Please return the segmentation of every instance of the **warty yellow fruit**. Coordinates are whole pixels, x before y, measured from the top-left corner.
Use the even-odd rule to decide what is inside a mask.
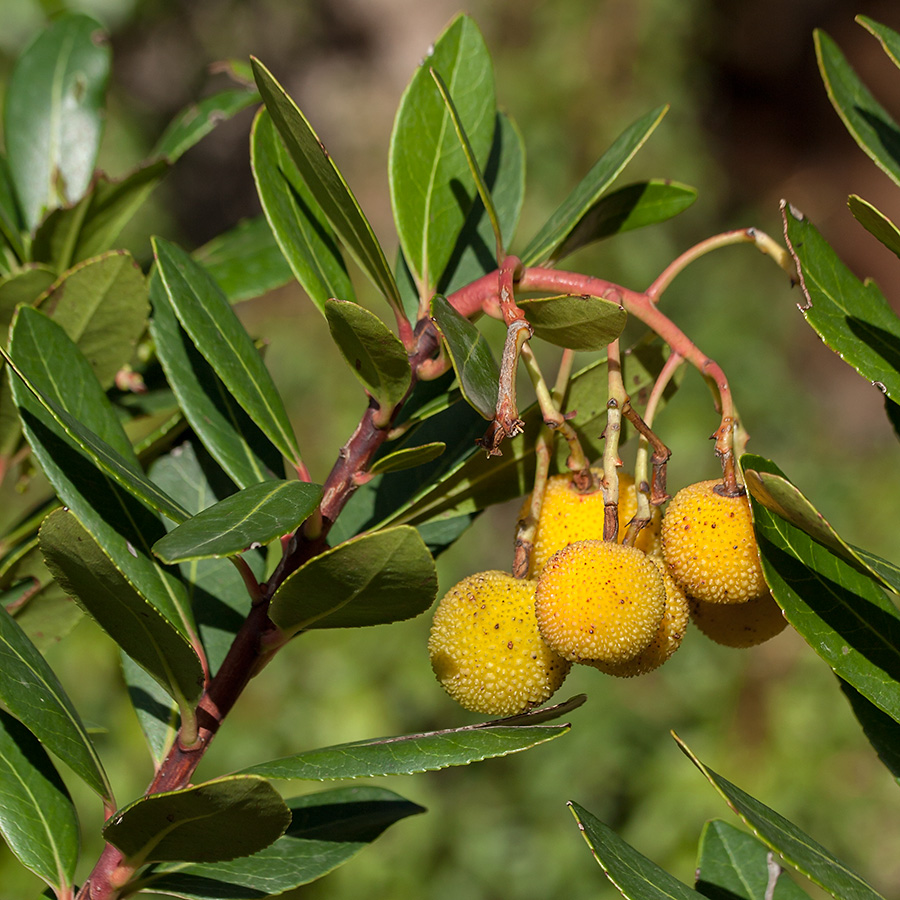
[[[545,701],[562,685],[571,664],[551,650],[542,639],[538,631],[534,608],[535,583],[500,571],[487,571],[468,576],[450,589],[440,602],[435,613],[428,645],[432,667],[439,681],[449,695],[467,709],[488,715],[507,716],[523,712]]]
[[[716,643],[733,648],[747,648],[761,644],[783,631],[787,624],[781,609],[772,596],[768,593],[742,604],[705,603],[697,600],[690,600],[690,614],[692,620],[699,630]]]
[[[768,593],[761,565],[748,500],[745,495],[729,496],[719,492],[723,484],[715,479],[690,485],[678,492],[670,502],[663,518],[661,530],[663,553],[670,574],[689,597],[708,603],[741,604]]]

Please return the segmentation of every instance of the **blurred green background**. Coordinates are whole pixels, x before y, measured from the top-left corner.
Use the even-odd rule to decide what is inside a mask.
[[[628,841],[689,884],[702,822],[730,814],[668,736],[675,729],[708,764],[777,809],[870,878],[888,896],[900,896],[900,794],[867,745],[828,668],[790,631],[753,651],[727,651],[690,632],[682,649],[661,671],[635,680],[614,681],[592,670],[574,671],[558,697],[588,693],[568,736],[524,754],[439,773],[388,780],[382,784],[429,808],[426,816],[400,823],[354,861],[301,893],[309,898],[610,898],[616,896],[581,839],[564,802],[575,800],[618,829]],[[753,225],[780,236],[779,199],[786,198],[809,215],[859,276],[874,276],[896,308],[900,308],[899,262],[856,224],[845,207],[847,193],[858,192],[897,221],[900,193],[856,148],[831,109],[816,72],[811,29],[824,27],[887,106],[900,112],[900,74],[852,17],[861,12],[900,30],[896,2],[683,0],[473,0],[468,5],[495,57],[498,98],[523,131],[528,154],[528,192],[517,244],[520,248],[627,123],[664,101],[672,108],[625,178],[670,177],[698,187],[698,203],[675,221],[583,251],[566,265],[641,289],[680,251],[718,230]],[[387,147],[394,109],[413,69],[458,7],[446,0],[318,0],[290,3],[279,0],[83,0],[69,3],[2,0],[0,82],[15,56],[48,16],[62,9],[89,11],[110,28],[115,59],[102,166],[116,176],[138,162],[175,111],[221,84],[208,66],[221,58],[259,56],[299,103],[333,154],[392,258],[394,246],[386,178]],[[800,298],[771,263],[746,246],[708,256],[677,279],[663,300],[666,311],[728,374],[756,452],[774,458],[848,540],[899,561],[897,439],[884,418],[881,395],[820,344],[795,307]],[[425,617],[396,626],[304,636],[280,654],[243,697],[202,765],[201,778],[301,749],[376,736],[466,724],[476,720],[445,697],[431,675],[425,647],[429,621]],[[322,480],[364,406],[363,396],[329,341],[325,322],[296,288],[286,288],[240,309],[251,331],[269,340],[267,359],[288,400],[312,475]],[[249,111],[223,126],[181,160],[125,241],[141,260],[148,260],[150,231],[195,247],[258,209],[248,166]],[[127,704],[111,643],[85,622],[49,656],[85,718],[105,730],[100,748],[122,804],[141,793],[151,774],[139,731]],[[717,474],[709,436],[717,424],[706,386],[690,372],[683,387],[656,424],[673,451],[669,488]],[[486,513],[438,563],[443,590],[471,571],[510,566],[516,503]],[[0,897],[37,897],[41,887],[0,847]],[[68,779],[84,813],[85,860],[96,858],[100,811],[74,780]]]

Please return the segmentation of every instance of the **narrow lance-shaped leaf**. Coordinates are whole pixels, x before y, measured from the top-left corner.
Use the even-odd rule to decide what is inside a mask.
[[[61,17],[41,33],[19,58],[10,76],[5,103],[4,130],[9,166],[26,229],[33,232],[45,212],[61,206],[78,202],[88,189],[93,172],[103,125],[104,96],[110,68],[110,51],[100,24],[90,16],[69,14]]]
[[[857,874],[795,825],[703,764],[676,735],[679,746],[728,804],[759,837],[766,844],[799,871],[840,900],[884,900],[881,896]]]
[[[856,21],[878,39],[887,55],[896,66],[900,67],[900,33],[886,26],[876,22],[867,16],[860,15],[856,17]]]
[[[389,167],[392,206],[403,253],[417,283],[419,298],[428,300],[448,263],[476,193],[459,186],[472,184],[468,163],[454,130],[451,116],[432,79],[432,69],[442,77],[453,97],[459,117],[479,165],[483,167],[489,153],[495,122],[496,103],[491,59],[478,28],[472,19],[461,14],[448,26],[413,77],[400,102],[391,137]]]
[[[310,560],[286,578],[275,593],[270,604],[269,618],[288,635],[311,628],[357,627],[388,623],[414,617],[429,608],[436,595],[437,579],[433,559],[415,529],[408,526],[399,526],[359,537],[326,551]]]
[[[79,830],[75,810],[67,790],[40,742],[17,720],[0,709],[0,832],[7,846],[23,865],[50,885],[59,897],[66,893],[71,896],[79,849]]]
[[[849,703],[867,738],[880,759],[896,780],[900,783],[900,723],[886,714],[845,681],[840,679],[840,686]]]
[[[891,116],[860,80],[833,39],[826,32],[816,29],[813,35],[820,72],[831,102],[850,134],[861,148],[895,183],[900,184],[900,129]]]
[[[266,107],[289,153],[311,193],[341,240],[363,270],[399,315],[402,315],[402,306],[398,289],[381,247],[369,223],[343,177],[303,114],[267,69],[257,60],[253,58],[252,63],[255,78]]]
[[[637,120],[622,133],[565,200],[521,254],[522,264],[532,266],[554,258],[558,248],[567,238],[603,193],[612,183],[654,131],[667,111],[668,106],[661,106]]]
[[[154,545],[153,552],[167,564],[195,559],[233,556],[253,546],[264,546],[277,538],[294,530],[315,510],[321,498],[322,486],[296,481],[269,481],[242,490],[201,511],[171,531]]]
[[[425,464],[441,456],[446,448],[446,444],[442,442],[432,442],[414,447],[405,448],[381,457],[373,463],[369,470],[371,474],[382,474],[394,471],[399,471]]]
[[[51,514],[43,523],[40,534],[41,548],[48,566],[60,584],[97,622],[120,647],[160,683],[180,705],[198,699],[204,683],[204,673],[196,651],[182,633],[147,601],[71,512],[60,509]]]
[[[21,233],[23,228],[11,176],[5,155],[0,154],[0,233],[6,241],[12,251],[20,262],[24,261],[26,257]]]
[[[385,420],[406,394],[411,381],[411,371],[408,355],[402,343],[375,314],[352,302],[332,299],[325,302],[324,310],[332,337],[350,367],[369,395],[375,399]]]
[[[170,693],[160,685],[158,681],[126,654],[122,651],[120,658],[124,680],[132,706],[146,740],[149,751],[157,767],[162,763],[176,736],[180,720],[178,706],[172,699]]]
[[[262,896],[274,896],[321,878],[350,859],[391,825],[403,818],[423,812],[423,808],[390,791],[375,787],[352,787],[314,793],[287,801],[291,814],[291,822],[284,835],[268,847],[248,857],[212,864],[183,864],[154,866],[143,876],[154,892],[192,900],[258,900]]]
[[[324,312],[324,306],[328,298],[355,299],[354,291],[335,237],[326,217],[287,151],[266,109],[261,109],[254,121],[251,137],[251,164],[259,198],[272,233],[294,276],[320,311]]]
[[[803,291],[809,301],[800,308],[806,319],[826,344],[865,378],[896,402],[900,401],[900,320],[874,282],[860,282],[808,220],[791,207],[786,206],[783,211],[789,248],[797,263]]]
[[[93,744],[76,710],[52,670],[4,608],[0,608],[0,698],[7,709],[21,721],[50,750],[66,763],[77,775],[106,801],[111,801],[112,792]]]
[[[900,229],[886,216],[873,205],[857,195],[853,194],[848,199],[848,207],[856,219],[873,235],[883,244],[896,255],[900,256]]]
[[[157,272],[150,280],[150,294],[153,310],[150,331],[167,378],[190,425],[209,452],[240,488],[275,478],[275,473],[283,468],[281,456],[273,444],[234,399],[227,388],[181,326]]]
[[[180,248],[159,238],[154,238],[153,243],[159,274],[169,299],[181,323],[198,349],[241,406],[285,457],[296,465],[300,465],[300,455],[284,404],[256,347],[224,296],[207,273]]]
[[[592,853],[612,883],[626,900],[696,900],[697,894],[629,845],[610,828],[577,803],[569,802],[569,806]]]
[[[232,775],[180,790],[155,794],[142,798],[117,811],[107,822],[103,830],[105,839],[120,849],[129,863],[133,865],[156,861],[218,862],[252,854],[276,842],[290,822],[291,814],[276,790],[264,779],[247,775]]]
[[[438,295],[433,298],[431,305],[433,321],[439,330],[447,348],[465,400],[484,418],[490,420],[494,418],[497,402],[500,371],[494,359],[487,341],[474,324],[458,313],[444,297]]]

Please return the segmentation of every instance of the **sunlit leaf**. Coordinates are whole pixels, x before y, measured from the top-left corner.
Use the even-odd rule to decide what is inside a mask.
[[[616,303],[600,297],[591,296],[562,295],[535,299],[520,299],[518,304],[525,314],[537,337],[554,344],[574,350],[595,351],[604,349],[614,340],[618,338],[625,326],[627,315],[623,307]]]
[[[848,205],[851,212],[860,223],[883,244],[896,255],[900,256],[900,231],[894,223],[874,206],[854,193],[848,199]]]
[[[431,442],[431,443],[403,449],[379,458],[370,468],[371,474],[383,474],[388,472],[399,471],[425,464],[441,456],[446,448],[446,444],[442,442]]]
[[[143,732],[152,757],[157,766],[162,763],[176,735],[180,720],[178,705],[172,699],[170,694],[142,667],[135,662],[126,653],[121,653],[120,658],[124,680],[133,709]]]

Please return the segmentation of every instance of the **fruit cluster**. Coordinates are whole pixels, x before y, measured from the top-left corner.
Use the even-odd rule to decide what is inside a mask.
[[[567,473],[547,479],[526,579],[495,571],[469,576],[450,590],[438,605],[428,643],[432,664],[439,681],[453,698],[470,710],[493,715],[515,715],[545,701],[559,688],[573,663],[588,665],[615,676],[629,677],[649,672],[664,663],[680,645],[690,619],[711,639],[731,647],[751,647],[779,633],[786,623],[764,580],[747,498],[741,491],[729,495],[720,481],[706,481],[684,488],[670,501],[664,517],[657,508],[631,545],[623,543],[626,527],[637,511],[637,489],[631,476],[619,474],[618,540],[604,540],[603,470],[592,469],[589,489],[580,491]]]

